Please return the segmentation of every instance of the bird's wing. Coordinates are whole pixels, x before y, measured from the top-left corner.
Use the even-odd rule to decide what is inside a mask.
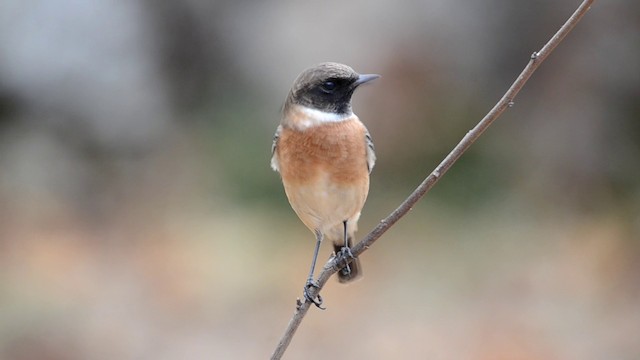
[[[367,163],[367,167],[369,172],[371,172],[375,164],[376,160],[375,150],[373,142],[371,137],[368,131],[365,134],[365,139],[367,147],[366,146]]]
[[[282,131],[282,126],[278,126],[278,127],[274,135],[272,146],[272,151],[271,166],[274,171],[279,171],[279,166],[277,152],[276,150],[281,131]]]

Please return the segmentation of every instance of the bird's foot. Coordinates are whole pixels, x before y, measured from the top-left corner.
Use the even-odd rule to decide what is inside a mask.
[[[351,251],[350,247],[344,246],[343,246],[340,251],[338,255],[340,259],[340,262],[344,261],[345,265],[344,267],[339,270],[342,275],[347,276],[351,273],[351,269],[349,265],[349,262],[354,259],[355,259],[355,257]]]
[[[309,278],[306,283],[303,292],[305,300],[313,304],[317,307],[322,310],[324,310],[327,308],[322,307],[323,300],[320,294],[316,294],[316,296],[315,297],[311,295],[311,289],[314,288],[320,289],[318,283],[313,280],[314,279]]]

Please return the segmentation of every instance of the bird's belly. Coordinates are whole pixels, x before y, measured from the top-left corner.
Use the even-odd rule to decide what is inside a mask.
[[[358,217],[366,199],[369,185],[368,176],[364,176],[360,180],[348,183],[333,181],[329,173],[322,173],[309,182],[303,184],[297,183],[290,184],[284,183],[285,191],[292,207],[304,224],[310,229],[325,232],[347,220]]]

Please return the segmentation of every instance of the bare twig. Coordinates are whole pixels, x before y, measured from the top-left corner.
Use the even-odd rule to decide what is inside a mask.
[[[549,41],[543,47],[540,51],[533,53],[527,65],[504,95],[482,120],[473,128],[465,136],[435,169],[425,179],[401,205],[383,220],[361,241],[351,249],[354,256],[358,256],[368,249],[375,241],[409,211],[435,184],[451,167],[460,157],[507,108],[512,106],[515,97],[525,84],[533,73],[555,48],[574,27],[590,8],[594,0],[584,0],[572,15]],[[280,360],[297,329],[310,307],[311,303],[298,301],[296,310],[276,348],[270,360]],[[311,298],[315,297],[323,287],[329,278],[341,268],[340,264],[344,265],[344,259],[332,257],[324,266],[317,280],[319,288],[312,288],[310,292]]]

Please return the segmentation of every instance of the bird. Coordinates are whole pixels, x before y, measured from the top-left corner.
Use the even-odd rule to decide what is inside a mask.
[[[359,259],[355,258],[350,250],[357,227],[357,223],[369,192],[370,174],[376,162],[374,145],[368,130],[352,109],[351,98],[357,87],[381,77],[376,74],[360,74],[347,65],[333,62],[325,62],[304,70],[295,80],[282,108],[282,117],[273,139],[271,165],[280,175],[288,201],[299,218],[314,234],[316,242],[309,274],[303,292],[305,300],[321,308],[322,300],[319,294],[315,297],[311,296],[310,289],[319,285],[314,281],[314,270],[322,240],[332,241],[335,255],[343,256],[345,266],[338,271],[339,283],[348,283],[362,277],[362,269]]]

